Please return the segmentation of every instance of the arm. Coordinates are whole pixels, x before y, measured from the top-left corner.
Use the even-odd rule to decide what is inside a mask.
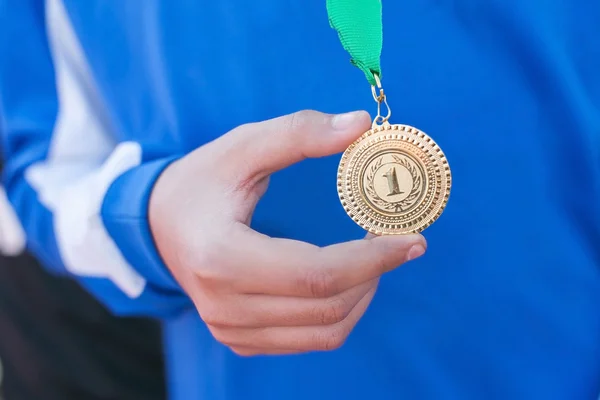
[[[0,111],[5,168],[3,177],[7,194],[17,213],[25,231],[29,248],[48,269],[72,274],[108,307],[118,314],[140,314],[164,316],[174,313],[189,305],[189,301],[164,266],[155,249],[148,225],[147,214],[148,197],[155,180],[165,167],[175,159],[174,155],[146,157],[143,144],[135,142],[116,143],[109,120],[102,113],[102,103],[98,98],[82,52],[59,2],[45,2],[41,0],[0,2],[0,53],[3,59],[0,65]]]
[[[62,36],[60,42],[51,41],[51,54],[46,46],[40,0],[12,1],[10,8],[0,0],[2,15],[11,17],[0,21],[0,52],[8,61],[0,65],[0,113],[4,118],[7,161],[6,188],[24,224],[30,246],[46,265],[73,272],[92,292],[118,313],[170,314],[190,304],[158,257],[153,238],[170,271],[185,290],[215,339],[242,355],[289,354],[318,350],[332,350],[342,345],[371,302],[381,275],[424,253],[426,242],[421,235],[390,235],[320,247],[297,240],[274,238],[256,232],[249,225],[257,203],[266,190],[271,174],[309,157],[317,158],[339,153],[366,131],[372,122],[365,111],[336,117],[311,110],[238,127],[175,161],[174,155],[146,159],[152,147],[141,143],[113,143],[109,121],[100,114],[102,102],[94,101],[94,92],[74,45]],[[69,26],[63,21],[52,19],[57,24],[48,31]],[[13,46],[15,36],[25,41]]]

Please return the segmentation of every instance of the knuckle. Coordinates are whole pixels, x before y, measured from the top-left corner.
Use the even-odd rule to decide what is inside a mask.
[[[216,340],[222,344],[229,347],[234,346],[237,344],[232,338],[227,329],[213,326],[209,326],[209,329],[211,333],[215,339]]]
[[[295,131],[300,130],[305,127],[313,114],[313,112],[308,110],[302,110],[293,113],[289,115],[289,116],[286,120],[286,130],[290,132],[294,132]]]
[[[373,262],[375,269],[381,273],[382,273],[391,269],[390,261],[388,259],[385,254],[381,253],[379,254],[373,258]]]
[[[299,131],[304,131],[308,129],[315,124],[322,124],[325,119],[325,115],[313,110],[301,110],[288,115],[284,120],[284,131],[289,134],[292,134],[292,138],[300,137],[295,134]]]
[[[369,246],[364,253],[369,254],[368,259],[372,265],[373,269],[381,273],[390,270],[392,266],[392,260],[390,260],[390,249],[386,246],[376,242],[373,240],[365,241],[366,246]]]
[[[337,293],[335,279],[330,271],[324,268],[312,268],[307,271],[305,276],[303,285],[313,297],[331,297]]]
[[[211,245],[203,246],[198,253],[195,260],[191,261],[194,263],[194,270],[199,278],[204,281],[212,282],[221,280],[223,277],[223,254],[226,254],[226,250],[222,244],[216,243],[211,243]]]
[[[317,348],[320,350],[329,351],[336,350],[342,347],[346,340],[348,335],[347,331],[341,326],[337,326],[332,328],[324,330],[319,334],[317,336]]]
[[[230,347],[230,349],[237,355],[243,357],[248,357],[255,356],[260,354],[259,352],[253,349],[244,348],[236,347]]]
[[[351,309],[351,308],[348,302],[343,296],[337,296],[326,302],[325,307],[321,309],[319,319],[321,323],[328,325],[337,323],[343,321],[348,315]]]
[[[230,132],[231,133],[239,134],[243,132],[255,130],[260,127],[260,122],[246,122],[232,129]]]
[[[215,306],[210,308],[206,309],[201,312],[201,316],[203,321],[208,325],[216,327],[222,327],[230,325],[228,320],[223,313],[219,311]]]

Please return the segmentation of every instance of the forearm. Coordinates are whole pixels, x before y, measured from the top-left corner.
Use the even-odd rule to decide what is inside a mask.
[[[4,157],[6,161],[4,180],[8,196],[15,209],[26,234],[29,248],[47,268],[70,272],[91,292],[116,313],[125,314],[169,315],[188,305],[188,300],[166,272],[149,236],[146,213],[148,196],[155,179],[174,156],[148,157],[144,151],[144,144],[135,142],[117,143],[101,108],[102,102],[94,91],[94,85],[74,35],[56,20],[46,30],[45,15],[57,11],[44,9],[44,2],[31,0],[5,5],[0,22],[0,52],[5,57],[0,66],[0,116],[2,120]]]

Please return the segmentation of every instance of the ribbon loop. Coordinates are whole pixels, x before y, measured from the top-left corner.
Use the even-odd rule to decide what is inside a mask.
[[[329,22],[331,27],[336,30],[343,47],[350,55],[352,64],[362,70],[371,85],[377,85],[374,75],[382,78],[380,62],[382,43],[382,7],[381,0],[326,0]]]

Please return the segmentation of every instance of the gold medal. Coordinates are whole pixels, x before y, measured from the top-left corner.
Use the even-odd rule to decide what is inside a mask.
[[[342,204],[349,216],[359,225],[375,235],[419,233],[423,231],[438,219],[446,206],[450,193],[452,179],[449,165],[443,152],[431,137],[416,128],[406,125],[393,125],[388,122],[392,114],[377,74],[373,74],[378,87],[372,86],[373,96],[378,105],[378,113],[370,130],[366,132],[343,153],[339,166],[337,180],[338,193]],[[380,110],[383,103],[387,109],[387,115],[383,117]]]

